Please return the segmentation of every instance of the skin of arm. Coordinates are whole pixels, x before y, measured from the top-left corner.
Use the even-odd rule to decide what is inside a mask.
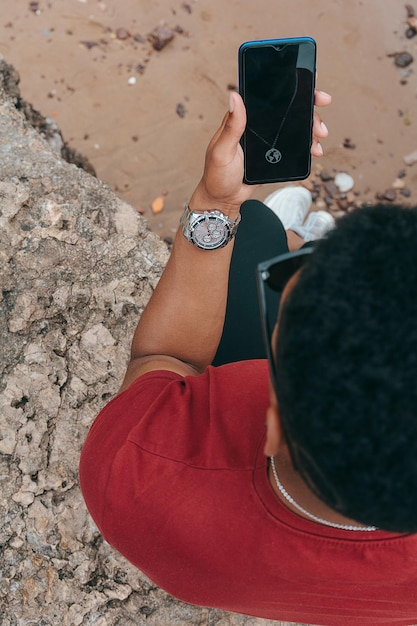
[[[200,374],[212,362],[221,337],[226,307],[229,269],[233,246],[233,241],[223,248],[207,251],[199,249],[183,237],[179,229],[176,236],[170,257],[159,282],[140,319],[132,341],[130,362],[120,391],[124,390],[137,378],[147,372],[157,370],[170,370],[183,376]],[[237,218],[242,203],[250,197],[256,187],[243,184],[243,153],[239,142],[246,125],[246,111],[241,97],[237,93],[231,92],[229,109],[207,148],[204,173],[189,202],[190,208],[195,211],[213,210],[218,209],[233,220]],[[316,112],[314,116],[312,154],[319,157],[324,153],[318,139],[327,136],[327,129]],[[330,103],[330,95],[316,90],[315,105],[322,106]]]

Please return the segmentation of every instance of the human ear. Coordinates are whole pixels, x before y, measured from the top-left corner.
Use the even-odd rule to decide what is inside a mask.
[[[274,408],[271,405],[266,412],[266,440],[264,448],[264,453],[266,457],[276,456],[277,452],[278,452],[280,439],[279,434],[278,416]]]

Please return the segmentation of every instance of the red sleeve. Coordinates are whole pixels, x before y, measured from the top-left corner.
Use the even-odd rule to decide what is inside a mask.
[[[234,457],[240,466],[247,459],[248,468],[253,460],[252,438],[250,434],[236,442],[235,430],[263,429],[268,398],[268,378],[266,361],[246,361],[216,368],[210,367],[200,376],[184,378],[177,374],[167,371],[150,372],[140,377],[126,390],[104,407],[91,427],[82,451],[79,470],[80,484],[84,498],[91,515],[99,527],[106,514],[107,491],[109,483],[121,490],[130,488],[125,482],[128,476],[140,477],[141,468],[137,466],[137,456],[134,451],[139,449],[151,455],[179,461],[195,467],[231,467]],[[125,459],[123,471],[118,470],[121,458]],[[253,419],[254,414],[259,414],[259,419]],[[242,440],[247,442],[247,453]],[[113,463],[117,455],[119,462]]]

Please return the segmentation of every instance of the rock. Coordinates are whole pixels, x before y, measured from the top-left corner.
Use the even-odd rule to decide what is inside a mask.
[[[356,145],[352,142],[350,138],[345,138],[343,142],[343,147],[349,149],[355,149],[356,147]]]
[[[403,197],[408,198],[410,198],[411,197],[411,193],[410,189],[406,188],[402,188],[400,191],[400,193]]]
[[[396,191],[393,189],[388,189],[387,192],[386,190],[382,196],[382,199],[390,202],[394,202],[396,199]]]
[[[346,193],[351,190],[354,186],[354,179],[348,174],[344,172],[339,172],[335,177],[334,182],[336,186],[341,193]]]
[[[413,57],[410,53],[406,52],[402,52],[400,53],[396,53],[394,56],[394,62],[397,67],[404,68],[410,65],[413,61]]]
[[[153,214],[157,214],[161,213],[164,209],[165,203],[164,199],[162,196],[158,196],[152,201],[151,205],[151,209]]]
[[[411,153],[403,157],[403,158],[405,164],[410,166],[417,162],[417,150],[416,150]]]
[[[417,18],[414,14],[413,16],[410,16],[407,21],[409,27],[415,31],[417,31]]]
[[[186,109],[183,103],[178,103],[176,107],[176,112],[179,117],[184,118],[186,114]]]
[[[407,18],[410,18],[415,16],[415,12],[413,6],[409,4],[406,4],[405,7],[407,14]]]
[[[19,105],[18,73],[0,57],[0,258],[2,359],[0,365],[0,473],[2,479],[0,505],[0,605],[2,626],[33,624],[57,625],[140,626],[215,624],[219,626],[273,626],[274,622],[184,604],[167,595],[117,553],[101,537],[86,510],[78,486],[78,459],[87,431],[100,409],[117,392],[128,358],[131,338],[139,317],[159,279],[169,255],[166,244],[148,229],[147,224],[134,208],[121,201],[103,182],[64,160],[37,127],[33,127]]]
[[[405,182],[403,178],[396,178],[392,184],[392,188],[398,190],[403,189],[405,186]]]
[[[175,35],[174,30],[166,26],[158,26],[149,34],[148,38],[152,45],[155,50],[159,51],[166,47],[167,44],[171,42]]]
[[[117,29],[115,34],[117,39],[121,40],[125,40],[129,39],[130,35],[130,34],[127,29],[121,27]]]
[[[337,195],[338,195],[339,191],[338,187],[332,179],[324,184],[324,187],[327,194],[332,198]]]
[[[327,182],[333,180],[333,176],[328,172],[325,170],[320,173],[320,178],[323,182]]]

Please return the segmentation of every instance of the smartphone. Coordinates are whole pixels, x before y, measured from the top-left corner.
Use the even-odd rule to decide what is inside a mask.
[[[316,67],[316,42],[309,37],[244,42],[239,49],[239,91],[245,103],[247,114],[247,125],[241,140],[244,156],[244,182],[250,184],[269,183],[300,180],[309,177],[311,166],[311,156],[312,130],[314,106],[314,94]]]

